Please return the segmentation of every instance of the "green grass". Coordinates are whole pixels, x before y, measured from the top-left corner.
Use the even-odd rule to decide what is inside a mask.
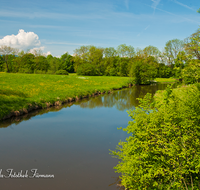
[[[58,75],[32,74],[28,74],[0,73],[0,119],[1,119],[13,111],[20,110],[27,108],[31,105],[39,105],[43,107],[46,106],[45,102],[49,102],[53,103],[57,101],[63,101],[70,98],[74,98],[77,96],[79,97],[94,93],[98,91],[107,91],[124,86],[128,86],[128,83],[130,83],[130,78],[126,77],[119,77],[97,76],[78,76],[74,74],[64,76]]]
[[[177,80],[173,78],[157,78],[153,80],[159,83],[170,83],[177,82]]]
[[[13,111],[21,110],[24,108],[26,109],[32,106],[37,105],[44,107],[46,107],[46,102],[53,103],[57,101],[64,101],[70,98],[80,97],[95,93],[99,91],[103,92],[103,91],[107,92],[114,89],[120,88],[124,86],[128,86],[129,83],[131,83],[131,79],[128,77],[120,77],[98,76],[77,76],[76,74],[62,75],[33,74],[5,73],[0,73],[0,119],[4,118],[7,115]],[[156,81],[161,82],[174,82],[174,79],[156,79]]]

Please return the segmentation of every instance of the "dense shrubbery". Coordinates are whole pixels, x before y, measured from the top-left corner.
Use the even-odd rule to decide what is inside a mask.
[[[120,142],[116,152],[115,150],[111,153],[121,160],[115,168],[121,175],[122,184],[128,190],[139,189],[200,189],[200,108],[200,85],[185,87],[173,90],[169,88],[161,94],[157,94],[157,98],[151,103],[151,97],[149,93],[141,102],[141,106],[136,108],[137,109],[128,112],[130,117],[133,119],[124,130],[131,135],[126,140],[126,142]]]

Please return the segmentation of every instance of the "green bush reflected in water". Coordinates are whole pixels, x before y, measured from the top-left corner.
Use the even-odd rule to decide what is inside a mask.
[[[137,98],[143,98],[147,93],[151,93],[153,95],[155,94],[157,90],[164,90],[167,86],[169,84],[158,84],[154,85],[141,85],[132,87],[132,88],[115,91],[113,93],[100,96],[94,97],[88,100],[82,101],[76,104],[79,104],[81,108],[89,108],[91,109],[99,107],[110,107],[110,108],[115,106],[117,110],[123,111],[129,109],[134,109],[134,107],[138,106],[138,102]]]

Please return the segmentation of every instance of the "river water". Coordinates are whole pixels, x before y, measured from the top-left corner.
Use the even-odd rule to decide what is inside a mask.
[[[117,130],[118,127],[126,127],[131,119],[128,117],[127,110],[134,109],[138,104],[137,97],[141,98],[148,92],[153,94],[158,90],[162,90],[166,88],[167,84],[159,84],[150,86],[138,86],[95,97],[59,107],[36,111],[22,117],[13,118],[0,123],[0,189],[9,190],[97,190],[114,190],[121,189],[117,186],[119,174],[114,172],[113,167],[118,163],[118,159],[112,157],[109,153],[109,149],[113,151],[120,140],[124,141],[128,135],[123,130]],[[44,178],[45,174],[47,178]]]

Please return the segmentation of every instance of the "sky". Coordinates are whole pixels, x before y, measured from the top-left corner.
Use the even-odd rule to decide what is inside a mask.
[[[167,41],[174,39],[178,39],[183,40],[188,37],[198,29],[200,25],[200,14],[196,12],[200,7],[200,0],[110,0],[39,0],[0,0],[0,46],[5,45],[27,51],[28,50],[40,48],[44,53],[59,56],[67,52],[72,55],[75,49],[82,46],[93,45],[97,47],[116,47],[121,44],[131,45],[135,48],[144,48],[151,45],[163,50]]]

